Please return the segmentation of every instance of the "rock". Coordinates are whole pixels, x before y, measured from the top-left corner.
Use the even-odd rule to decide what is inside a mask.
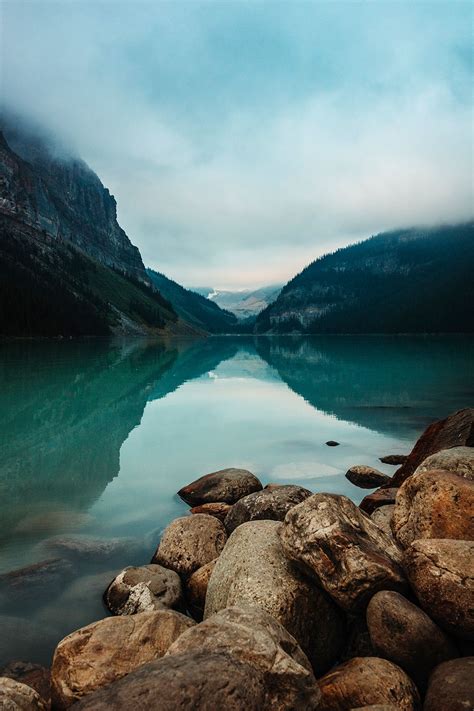
[[[55,649],[51,673],[53,708],[58,709],[65,709],[83,696],[122,677],[146,662],[163,656],[172,642],[184,631],[195,623],[190,619],[170,609],[125,616],[109,617],[77,630],[62,640]]]
[[[164,532],[163,536],[151,562],[159,564],[177,573],[185,578],[189,578],[196,570],[219,556],[227,540],[227,535],[223,524],[214,517],[203,514],[197,514],[192,516],[178,518],[171,522]]]
[[[371,705],[355,708],[357,709],[351,709],[351,711],[398,711],[398,707],[391,704],[374,704],[376,705]]]
[[[391,527],[391,522],[395,505],[385,505],[374,510],[370,517],[373,522],[393,540],[393,533]]]
[[[206,514],[214,516],[223,523],[232,506],[222,502],[213,502],[211,503],[203,504],[199,506],[196,506],[190,509],[190,514]]]
[[[47,711],[48,707],[44,699],[31,687],[7,677],[0,677],[0,708],[6,711]]]
[[[340,656],[339,662],[343,662],[355,657],[366,657],[377,656],[372,645],[367,625],[365,613],[362,615],[348,615],[348,620],[346,640],[345,646]]]
[[[42,591],[63,586],[66,580],[70,579],[74,573],[74,568],[69,561],[58,558],[54,558],[16,569],[0,575],[0,597],[6,604],[12,600],[16,602],[20,599],[25,600],[35,600]]]
[[[392,521],[392,530],[397,541],[405,548],[417,539],[451,539],[474,540],[474,482],[442,470],[430,470],[416,473],[410,476],[398,490]]]
[[[49,708],[51,692],[50,690],[51,684],[51,679],[50,670],[40,665],[29,662],[14,661],[0,669],[0,677],[7,677],[30,687],[36,691]]]
[[[420,708],[419,696],[415,686],[409,677],[396,665],[386,660],[375,657],[357,657],[337,667],[317,681],[323,698],[317,711],[342,711],[367,705],[386,704],[395,706],[398,711],[414,711]]]
[[[336,441],[332,440],[330,440],[326,442],[326,445],[332,447],[339,446],[340,443]]]
[[[296,562],[306,573],[314,578],[344,610],[354,613],[363,610],[373,594],[381,589],[404,590],[405,580],[400,564],[400,552],[389,537],[359,510],[357,506],[345,496],[317,493],[289,511],[279,532],[284,551],[290,559]]]
[[[395,454],[391,455],[387,455],[379,459],[383,463],[391,465],[400,465],[405,463],[408,458],[408,455]]]
[[[215,653],[228,654],[249,666],[252,670],[264,679],[265,697],[262,707],[273,711],[300,708],[308,709],[317,708],[320,695],[317,683],[308,660],[301,650],[296,640],[269,614],[259,607],[229,607],[208,618],[202,623],[185,632],[168,649],[167,655],[181,654],[200,650]]]
[[[424,704],[424,711],[467,711],[474,708],[474,656],[443,662],[434,671],[429,681],[429,685]]]
[[[208,503],[223,502],[231,505],[247,494],[263,489],[261,483],[255,475],[248,471],[243,469],[230,468],[208,474],[198,479],[181,489],[178,494],[185,502],[194,507],[203,504]]]
[[[448,471],[474,481],[474,446],[469,447],[454,447],[450,449],[442,450],[428,457],[418,467],[415,472],[416,473],[429,470],[440,469]]]
[[[204,618],[208,618],[226,607],[248,605],[259,606],[273,616],[296,639],[311,662],[316,673],[322,673],[336,660],[343,638],[343,622],[338,610],[322,591],[296,569],[284,554],[278,536],[279,522],[263,520],[244,523],[233,532],[216,564],[208,585]]]
[[[152,564],[144,566],[125,568],[109,585],[104,594],[104,601],[110,611],[116,615],[125,615],[167,608],[183,610],[184,605],[181,581],[178,574],[159,565]]]
[[[217,559],[208,563],[197,570],[193,573],[187,582],[186,589],[186,598],[189,609],[194,618],[200,621],[203,617],[207,591],[209,580],[214,569]]]
[[[387,505],[394,505],[398,489],[393,487],[388,488],[382,488],[364,497],[359,506],[361,510],[370,515],[378,508]]]
[[[113,710],[154,711],[228,711],[272,711],[264,706],[265,690],[263,679],[250,667],[229,654],[210,653],[197,650],[185,654],[169,656],[144,665],[121,679],[86,697],[72,707],[73,711],[109,711]]]
[[[378,487],[387,484],[391,481],[391,477],[384,474],[378,470],[372,467],[364,465],[354,465],[346,473],[346,477],[350,482],[356,486],[369,489]]]
[[[273,489],[265,489],[245,496],[233,505],[225,520],[225,526],[229,534],[240,525],[248,521],[266,519],[283,521],[288,510],[313,494],[303,487],[290,485],[280,487]]]
[[[37,622],[19,617],[6,615],[0,615],[0,665],[8,664],[12,659],[26,657],[32,662],[42,664],[50,662],[49,646],[53,644],[57,634],[54,628]]]
[[[404,566],[411,585],[423,609],[443,628],[457,636],[474,641],[474,542],[444,539],[424,539],[415,541],[406,549],[404,557]]]
[[[42,543],[42,547],[55,554],[76,560],[86,560],[90,562],[102,561],[121,557],[122,558],[132,555],[138,550],[139,544],[137,540],[128,538],[98,539],[78,535],[76,536],[58,536],[50,538]]]
[[[398,593],[390,591],[380,591],[372,598],[367,609],[367,622],[371,641],[376,655],[392,661],[403,669],[415,682],[419,689],[425,689],[431,670],[440,663],[458,656],[458,651],[442,630],[420,609]]]
[[[436,452],[454,447],[474,446],[474,408],[468,408],[454,413],[444,419],[432,423],[419,438],[404,464],[398,469],[393,478],[393,484],[399,486],[410,476],[425,459]]]

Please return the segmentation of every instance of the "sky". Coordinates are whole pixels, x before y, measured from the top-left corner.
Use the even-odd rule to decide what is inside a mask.
[[[387,229],[469,219],[473,213],[472,44],[473,3],[460,1],[301,2],[292,0],[282,2],[173,0],[169,2],[62,0],[2,0],[1,11],[0,80],[4,105],[48,128],[58,140],[87,161],[118,200],[118,219],[142,254],[144,263],[187,285],[236,289],[286,281],[321,254]]]

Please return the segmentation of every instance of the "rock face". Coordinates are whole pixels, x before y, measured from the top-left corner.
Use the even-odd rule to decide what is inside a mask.
[[[386,660],[375,657],[357,657],[337,667],[317,681],[323,698],[318,711],[345,711],[369,705],[383,704],[393,705],[400,711],[415,711],[420,708],[419,696],[415,686],[408,676],[396,665]]]
[[[47,711],[48,707],[46,703],[34,689],[29,686],[6,677],[0,677],[0,708],[6,711]]]
[[[73,706],[74,711],[110,711],[114,709],[141,711],[214,711],[219,708],[228,711],[271,711],[264,705],[265,693],[264,680],[250,667],[229,654],[208,653],[197,650],[186,654],[169,656],[142,666],[125,677],[88,696]]]
[[[187,582],[186,589],[186,600],[190,611],[195,619],[202,620],[204,612],[208,584],[216,563],[216,559],[200,568],[193,573]]]
[[[169,648],[167,655],[180,654],[199,650],[228,654],[246,664],[264,680],[265,698],[262,708],[283,711],[294,708],[313,709],[317,708],[320,695],[317,683],[308,660],[293,637],[269,614],[257,607],[229,607],[214,615],[185,633]]]
[[[132,615],[106,618],[74,632],[60,642],[55,651],[51,672],[53,708],[58,709],[65,709],[83,696],[122,677],[146,662],[163,656],[172,642],[195,622],[180,614],[169,609]]]
[[[283,521],[288,510],[312,495],[312,492],[302,487],[290,485],[280,487],[273,489],[265,489],[245,496],[233,505],[225,520],[225,526],[229,534],[240,525],[248,521],[265,519]]]
[[[46,703],[49,708],[51,691],[51,679],[50,670],[40,665],[27,662],[15,661],[0,669],[0,677],[7,677],[32,688]]]
[[[282,524],[272,521],[255,521],[242,524],[233,532],[216,564],[208,585],[204,618],[208,618],[229,606],[253,605],[261,607],[274,617],[296,639],[311,662],[315,673],[322,673],[336,660],[343,637],[343,624],[340,613],[322,591],[303,576],[284,555],[278,535],[278,530]]]
[[[214,517],[203,514],[197,514],[192,516],[177,518],[166,528],[160,543],[151,562],[156,563],[176,572],[185,579],[190,577],[194,571],[218,557],[224,547],[227,537],[223,524]]]
[[[104,601],[110,611],[116,615],[126,615],[166,608],[177,609],[183,609],[183,598],[181,581],[178,574],[159,565],[152,564],[139,567],[129,567],[123,570],[110,584],[104,594]]]
[[[457,636],[470,640],[474,640],[474,542],[443,539],[416,540],[404,553],[404,566],[412,587],[425,611],[443,628]]]
[[[406,461],[394,475],[393,483],[398,486],[420,466],[427,457],[440,451],[454,447],[474,447],[474,408],[466,408],[450,415],[446,418],[433,423],[428,427],[418,440]]]
[[[467,657],[445,662],[438,666],[434,671],[430,679],[429,685],[424,704],[424,711],[466,711],[474,708],[474,657]]]
[[[381,488],[363,498],[360,504],[360,509],[370,515],[378,508],[388,505],[394,505],[398,489],[394,487],[390,487],[388,488]]]
[[[221,502],[213,502],[194,507],[190,509],[190,514],[206,514],[214,516],[223,522],[231,509],[231,505]]]
[[[398,491],[392,522],[392,530],[397,541],[405,548],[415,540],[435,538],[474,540],[474,482],[452,473],[441,470],[429,470],[415,473],[406,480]]]
[[[393,455],[387,455],[379,459],[383,463],[391,465],[400,465],[405,463],[408,458],[408,455],[400,455],[397,454]]]
[[[387,484],[391,481],[391,477],[384,474],[378,470],[372,467],[364,465],[354,465],[346,473],[346,477],[350,482],[356,486],[369,489],[378,487]]]
[[[392,661],[403,669],[415,682],[420,689],[425,689],[431,670],[440,663],[458,656],[458,652],[452,642],[432,620],[421,610],[396,592],[388,591],[380,591],[372,598],[367,609],[367,623],[372,644],[376,655]]]
[[[474,446],[469,447],[454,447],[450,449],[442,450],[426,458],[417,468],[415,473],[423,471],[439,469],[448,471],[474,481]]]
[[[378,508],[372,513],[370,517],[373,522],[383,531],[391,538],[393,539],[393,533],[391,527],[391,521],[393,516],[393,512],[396,506],[393,505],[387,505]]]
[[[220,502],[229,504],[233,504],[244,496],[251,493],[262,489],[261,482],[250,472],[246,470],[233,468],[229,468],[205,475],[186,486],[181,489],[178,494],[185,502],[194,507],[202,504]]]
[[[285,553],[317,581],[342,608],[350,612],[357,612],[364,608],[371,596],[380,589],[404,590],[405,580],[400,564],[400,551],[388,537],[346,497],[327,494],[316,494],[289,511],[279,532]]]

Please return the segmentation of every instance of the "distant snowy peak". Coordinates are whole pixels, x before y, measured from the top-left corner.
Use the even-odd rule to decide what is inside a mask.
[[[217,289],[209,287],[191,287],[192,290],[204,296],[216,303],[222,308],[233,313],[241,320],[255,317],[270,304],[276,300],[282,288],[282,285],[270,285],[256,289],[226,290]]]

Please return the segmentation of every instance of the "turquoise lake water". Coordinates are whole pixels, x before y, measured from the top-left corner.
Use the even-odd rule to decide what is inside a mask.
[[[358,503],[366,492],[351,485],[343,475],[352,464],[370,464],[389,474],[397,469],[377,461],[383,455],[408,452],[428,423],[474,402],[474,340],[467,337],[341,337],[302,338],[210,338],[197,341],[141,342],[20,342],[0,345],[0,573],[58,557],[71,561],[53,575],[36,572],[13,588],[0,584],[0,664],[14,658],[48,663],[56,642],[73,629],[106,615],[100,596],[113,574],[126,565],[149,561],[165,524],[188,508],[174,493],[197,476],[226,467],[248,467],[264,482],[299,483],[312,490],[344,493]],[[91,548],[85,557],[61,549],[62,538],[112,542],[111,554]],[[327,447],[326,440],[338,440],[339,447]]]

